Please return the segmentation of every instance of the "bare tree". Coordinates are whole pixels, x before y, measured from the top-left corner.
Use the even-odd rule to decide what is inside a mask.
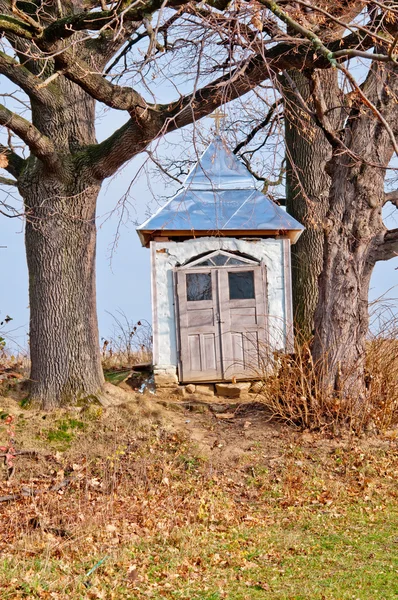
[[[325,254],[316,322],[318,334],[314,349],[315,356],[326,346],[330,351],[330,375],[335,381],[342,350],[333,350],[335,341],[349,344],[347,365],[352,365],[363,350],[368,279],[375,261],[388,258],[396,253],[398,232],[386,230],[381,218],[385,171],[397,146],[395,139],[396,31],[394,2],[316,2],[276,2],[267,0],[229,3],[219,0],[203,3],[178,0],[159,2],[147,1],[93,2],[89,0],[58,2],[53,0],[28,2],[0,0],[0,26],[3,48],[0,54],[0,74],[25,93],[29,108],[19,112],[14,102],[0,105],[0,123],[7,133],[0,148],[2,165],[10,175],[0,181],[1,185],[17,185],[27,211],[26,244],[30,279],[32,396],[48,408],[76,397],[98,393],[103,385],[95,303],[95,208],[101,183],[162,135],[195,122],[221,104],[237,99],[269,79],[282,95],[288,85],[301,112],[321,130],[332,150],[328,170],[332,178],[325,221]],[[338,71],[352,89],[338,100],[344,119],[343,133],[336,125],[318,72]],[[95,139],[96,102],[126,114],[126,123],[99,144]],[[344,65],[354,56],[373,63],[365,83],[360,86]],[[289,74],[293,70],[304,73],[310,85],[310,103]],[[14,144],[15,135],[30,151],[26,159]],[[292,124],[302,128],[303,116]],[[336,266],[336,249],[342,261]]]
[[[368,297],[371,274],[377,261],[390,259],[398,255],[398,230],[388,231],[383,222],[382,209],[387,202],[394,201],[395,195],[384,193],[387,168],[398,149],[396,138],[398,127],[397,97],[398,89],[398,67],[395,54],[398,37],[398,11],[395,3],[349,2],[330,3],[326,0],[321,3],[297,2],[294,13],[277,15],[293,30],[310,39],[316,34],[320,52],[336,63],[330,77],[314,69],[305,72],[304,95],[294,82],[287,82],[295,96],[294,105],[311,116],[313,132],[312,147],[308,149],[301,130],[287,137],[287,148],[294,172],[302,185],[295,185],[301,197],[292,212],[300,215],[308,229],[301,243],[308,245],[299,254],[298,276],[305,282],[310,261],[309,279],[319,278],[319,296],[315,313],[313,358],[321,363],[326,387],[360,398],[364,393],[365,342],[369,324]],[[341,38],[346,28],[359,38],[355,48],[328,53],[328,47]],[[368,63],[348,69],[338,61],[343,57],[355,57]],[[318,154],[318,168],[310,162],[314,149]],[[323,246],[323,266],[318,269],[317,264]],[[355,71],[364,79],[362,83],[354,78]],[[306,318],[308,327],[311,311]],[[307,297],[302,293],[301,302]]]

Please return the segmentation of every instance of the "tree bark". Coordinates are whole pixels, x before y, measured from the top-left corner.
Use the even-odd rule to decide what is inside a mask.
[[[364,398],[365,390],[365,365],[366,339],[369,325],[368,302],[369,286],[374,264],[369,252],[368,239],[357,239],[348,231],[342,232],[336,227],[326,236],[324,248],[324,266],[319,281],[319,301],[315,316],[315,336],[313,346],[313,358],[317,365],[323,386],[326,391],[336,392],[354,400]],[[351,224],[354,230],[363,225],[363,221]]]
[[[343,394],[355,401],[363,399],[365,392],[364,370],[365,366],[365,347],[369,324],[368,299],[370,281],[375,262],[375,240],[380,232],[385,228],[382,222],[380,207],[372,207],[368,201],[368,195],[378,186],[383,193],[383,177],[368,168],[367,176],[358,181],[358,170],[344,164],[336,165],[331,195],[333,203],[342,207],[341,219],[333,219],[331,213],[326,223],[323,269],[319,279],[319,299],[315,317],[315,337],[313,347],[313,358],[322,366],[320,374],[325,389]]]
[[[58,157],[54,168],[32,156],[18,179],[19,190],[25,202],[26,214],[26,247],[29,277],[31,381],[31,399],[41,404],[44,409],[50,409],[101,392],[104,381],[101,363],[96,307],[95,259],[96,255],[96,204],[101,182],[93,176],[89,162],[80,155],[80,149],[95,143],[95,101],[76,85],[60,77],[52,86],[53,102],[46,104],[32,100],[32,123],[52,142]]]
[[[43,174],[30,179],[30,187],[25,196],[28,217],[26,227],[26,247],[29,276],[31,380],[31,399],[40,402],[44,409],[50,409],[100,392],[104,381],[101,365],[96,308],[95,264],[96,242],[95,207],[100,185],[86,186],[85,182],[78,179],[72,189],[63,187],[56,178]]]
[[[315,310],[318,302],[318,278],[322,270],[323,262],[323,223],[329,207],[329,192],[331,180],[325,168],[332,155],[332,149],[322,130],[311,122],[310,118],[301,109],[297,97],[298,93],[308,106],[312,106],[310,80],[299,70],[292,70],[287,73],[294,86],[286,82],[287,91],[285,105],[285,134],[287,170],[286,175],[286,204],[288,212],[306,227],[298,241],[292,248],[292,274],[294,317],[296,332],[300,340],[308,340],[313,336]],[[330,110],[329,117],[336,127],[341,114],[341,102],[337,79],[337,73],[333,71],[317,72],[327,105]]]
[[[354,401],[361,400],[365,394],[365,384],[364,371],[366,338],[369,325],[368,296],[370,280],[375,263],[380,259],[380,249],[387,230],[382,220],[382,207],[384,203],[384,183],[386,170],[393,153],[391,138],[383,125],[370,111],[361,108],[352,110],[346,129],[345,141],[347,149],[346,153],[336,152],[328,168],[332,176],[329,200],[329,211],[324,223],[324,256],[323,267],[319,280],[319,298],[315,316],[315,336],[312,350],[314,359],[322,368],[321,374],[324,386],[330,391],[335,391]],[[366,84],[372,89],[380,107],[391,123],[396,123],[396,103],[380,77],[374,77],[372,72]]]

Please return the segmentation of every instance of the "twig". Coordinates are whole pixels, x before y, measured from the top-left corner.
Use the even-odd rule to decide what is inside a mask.
[[[109,556],[107,555],[100,560],[86,573],[86,577],[88,577],[98,569]]]
[[[17,500],[23,497],[23,494],[19,493],[18,494],[14,494],[0,497],[0,503],[2,503]]]
[[[0,497],[0,503],[13,501],[18,500],[24,497],[36,497],[45,494],[49,492],[56,492],[65,487],[77,479],[76,475],[75,477],[69,477],[54,485],[46,490],[32,490],[28,488],[23,488],[20,493]]]
[[[17,181],[13,179],[0,176],[0,184],[5,185],[17,187]]]
[[[57,484],[56,484],[49,489],[48,491],[53,492],[58,491],[63,488],[67,486],[73,481],[77,479],[76,475],[75,477],[70,477],[66,478]]]
[[[18,451],[13,452],[13,456],[23,455],[34,456],[38,456],[39,454],[39,452],[34,450],[22,450]],[[6,452],[2,454],[0,454],[0,458],[3,458],[7,456]]]

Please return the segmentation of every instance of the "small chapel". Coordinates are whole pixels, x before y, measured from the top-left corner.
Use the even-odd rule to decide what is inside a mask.
[[[187,383],[237,382],[259,379],[261,372],[271,364],[276,351],[289,353],[293,351],[293,323],[291,276],[291,247],[298,239],[305,228],[282,208],[257,189],[256,181],[244,165],[226,145],[221,136],[217,135],[188,175],[179,192],[137,229],[143,246],[150,248],[153,340],[153,359],[155,383],[158,387]]]

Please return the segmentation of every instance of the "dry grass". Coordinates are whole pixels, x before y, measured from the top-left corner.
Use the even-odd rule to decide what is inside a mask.
[[[83,598],[221,600],[349,598],[394,598],[396,590],[396,545],[397,507],[396,474],[398,466],[397,441],[394,431],[382,437],[333,439],[320,434],[298,433],[288,427],[265,422],[263,413],[248,413],[231,421],[218,420],[209,412],[167,411],[154,399],[132,397],[129,403],[116,409],[89,408],[83,411],[58,411],[50,415],[35,410],[23,410],[10,398],[1,401],[3,411],[15,414],[17,447],[33,448],[39,451],[39,458],[19,457],[14,479],[2,484],[1,496],[24,489],[45,490],[55,483],[71,477],[71,483],[56,493],[47,493],[0,505],[0,583],[2,600],[32,598],[79,599]]]
[[[129,320],[125,313],[119,311],[116,315],[112,315],[115,324],[112,336],[108,339],[102,339],[102,361],[104,369],[115,368],[113,367],[124,368],[136,364],[151,362],[152,358],[152,329],[150,323],[145,320],[140,320],[136,322]]]
[[[368,341],[364,361],[366,384],[366,395],[359,402],[357,397],[344,396],[333,391],[326,390],[322,384],[322,370],[319,364],[315,364],[312,358],[309,343],[296,346],[294,355],[281,355],[276,358],[274,372],[270,374],[263,370],[264,374],[259,373],[263,386],[259,397],[274,417],[302,428],[338,431],[341,427],[358,432],[373,429],[380,430],[387,429],[398,423],[398,325],[395,319],[380,333],[371,337]],[[265,353],[265,366],[269,362]],[[326,361],[322,361],[322,369]]]

